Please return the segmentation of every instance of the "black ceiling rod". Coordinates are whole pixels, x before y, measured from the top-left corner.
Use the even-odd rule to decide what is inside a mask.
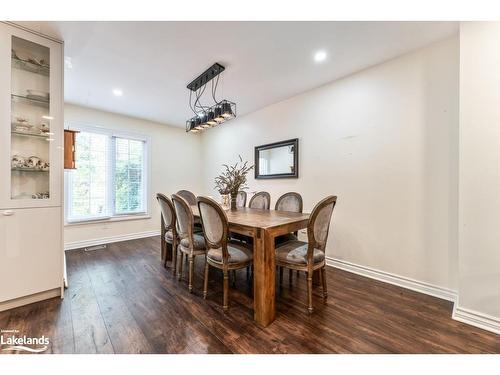
[[[195,91],[205,85],[225,70],[225,67],[218,63],[215,63],[196,78],[192,82],[187,85],[187,88],[192,91]]]

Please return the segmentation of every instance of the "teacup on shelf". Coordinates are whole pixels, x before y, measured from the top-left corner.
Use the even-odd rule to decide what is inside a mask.
[[[18,155],[14,155],[11,159],[11,167],[14,168],[22,168],[26,167],[26,159],[24,156]]]
[[[41,169],[40,168],[42,161],[39,157],[35,156],[30,156],[27,161],[26,164],[28,168],[39,169]]]

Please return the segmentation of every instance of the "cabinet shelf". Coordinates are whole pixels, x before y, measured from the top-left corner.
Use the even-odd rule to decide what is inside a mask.
[[[50,171],[48,170],[35,169],[27,168],[11,168],[11,171],[22,172],[39,173],[47,173]]]
[[[12,130],[11,134],[18,136],[26,137],[30,137],[47,140],[49,137],[49,135],[48,134],[38,133],[25,132],[17,131]]]
[[[19,95],[11,94],[11,97],[12,101],[17,102],[21,102],[45,108],[49,108],[49,101],[47,100],[37,99]]]
[[[13,57],[11,58],[12,66],[13,68],[22,70],[37,74],[43,75],[48,77],[50,73],[50,68],[51,67],[38,65],[29,61],[24,60],[17,58]]]

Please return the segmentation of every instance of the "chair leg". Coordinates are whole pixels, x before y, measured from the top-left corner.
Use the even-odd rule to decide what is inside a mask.
[[[179,269],[178,280],[180,280],[182,279],[183,269],[184,258],[184,254],[181,250],[180,254],[180,258]]]
[[[167,259],[166,254],[169,244],[168,245],[164,239],[161,239],[161,259],[163,259],[163,264],[164,268],[167,268]]]
[[[322,284],[323,294],[324,301],[326,301],[328,296],[326,278],[326,266],[322,266],[324,267],[321,269],[322,280]]]
[[[300,275],[300,271],[298,269],[296,272],[296,276],[298,279]]]
[[[282,286],[283,278],[283,267],[280,266],[279,269],[279,284],[280,288]]]
[[[289,283],[291,286],[293,279],[293,270],[291,269],[289,269]]]
[[[236,285],[236,279],[237,275],[236,274],[236,270],[233,270],[232,275],[232,287],[234,288]]]
[[[176,274],[177,260],[177,246],[175,246],[175,241],[172,245],[172,266],[173,272],[174,278]]]
[[[313,312],[312,299],[312,271],[307,273],[307,284],[308,302],[308,309],[309,313],[311,313]]]
[[[193,290],[193,282],[194,264],[194,256],[190,255],[189,256],[189,282],[188,289],[191,294]]]
[[[223,310],[226,311],[228,310],[228,301],[229,283],[229,277],[228,272],[229,271],[225,270],[223,272]]]
[[[205,266],[204,281],[204,285],[203,298],[206,299],[207,295],[208,284],[209,270],[209,265],[205,256]]]

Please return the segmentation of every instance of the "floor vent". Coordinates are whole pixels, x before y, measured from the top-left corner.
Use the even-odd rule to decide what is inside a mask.
[[[106,249],[107,245],[105,244],[101,245],[92,246],[84,248],[85,253],[86,252],[99,250],[104,249]]]

